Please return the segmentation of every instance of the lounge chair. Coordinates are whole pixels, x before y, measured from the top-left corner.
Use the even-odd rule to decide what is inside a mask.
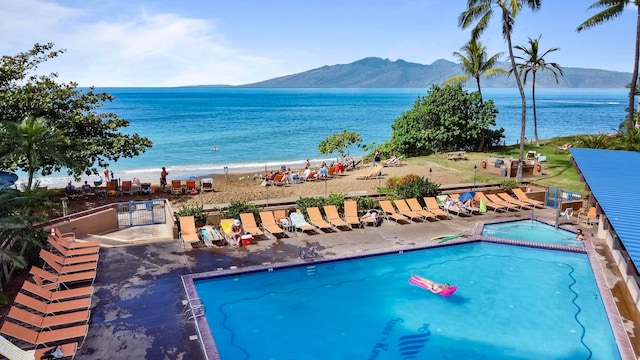
[[[123,195],[126,194],[133,195],[133,188],[132,181],[122,181],[121,192]]]
[[[316,227],[321,230],[327,230],[331,231],[332,229],[332,225],[328,222],[324,220],[321,213],[319,208],[317,207],[309,207],[305,210],[307,210],[307,215],[308,213],[310,223]]]
[[[315,227],[307,222],[305,219],[303,214],[298,212],[293,212],[290,214],[290,218],[294,227],[296,231],[305,232],[309,231],[315,233]]]
[[[287,179],[284,173],[277,173],[274,178],[268,182],[270,185],[275,186],[282,186],[287,185]]]
[[[408,223],[410,222],[409,218],[401,214],[396,212],[391,201],[387,200],[380,200],[379,203],[382,208],[382,212],[383,212],[386,219],[389,220],[389,219],[393,220],[397,223],[403,222],[404,223]]]
[[[41,249],[40,254],[41,258],[45,253],[51,259],[55,260],[58,263],[63,266],[75,265],[79,264],[90,263],[95,264],[98,260],[98,254],[85,255],[83,256],[65,257],[49,251],[45,249]]]
[[[373,167],[367,174],[355,177],[357,178],[355,179],[362,180],[375,179],[381,176],[381,173],[385,165],[379,164]]]
[[[249,234],[255,237],[258,236],[264,236],[264,232],[260,229],[256,223],[254,213],[240,213],[240,219],[245,233]]]
[[[492,202],[503,206],[508,208],[510,210],[517,210],[523,208],[519,205],[510,203],[495,194],[484,194],[484,196]]]
[[[384,166],[390,167],[391,166],[395,167],[396,166],[400,165],[400,158],[395,156],[392,157],[388,159],[384,162]]]
[[[530,209],[535,206],[534,205],[530,203],[525,202],[515,198],[505,192],[500,192],[502,193],[497,193],[496,195],[505,201],[512,204],[518,205],[523,209],[531,210]]]
[[[344,207],[345,221],[353,227],[353,225],[357,225],[359,227],[363,227],[363,222],[358,215],[357,202],[353,200],[345,200]],[[367,218],[365,221],[372,224],[375,223],[375,220],[371,218]]]
[[[106,188],[107,196],[116,196],[119,194],[118,185],[118,180],[112,180],[106,183]]]
[[[51,247],[51,249],[55,249],[58,253],[64,257],[85,256],[89,255],[93,255],[97,257],[99,251],[99,247],[89,247],[74,249],[68,249],[61,243],[50,236],[48,238],[48,242]]]
[[[200,180],[200,190],[201,192],[205,192],[214,191],[213,186],[213,179],[211,178],[204,178]]]
[[[259,213],[262,229],[277,238],[279,234],[280,236],[284,236],[284,230],[277,224],[276,220],[272,211],[264,211]]]
[[[559,149],[557,150],[561,150],[565,151],[571,148],[572,146],[572,144],[570,143],[566,143],[557,147]]]
[[[207,246],[211,246],[214,244],[219,246],[223,246],[227,244],[226,238],[216,228],[206,225],[200,229],[200,235],[203,240]]]
[[[68,288],[70,284],[85,283],[92,285],[96,275],[96,271],[88,271],[69,274],[55,274],[36,266],[32,266],[29,273],[33,275],[35,283],[49,290],[57,289],[61,286]]]
[[[91,305],[91,298],[81,298],[51,303],[47,303],[35,298],[29,296],[23,293],[17,293],[14,303],[20,304],[24,306],[46,315],[65,313],[80,310],[87,310]]]
[[[408,198],[410,199],[405,199],[407,204],[410,208],[410,210],[416,213],[421,215],[427,219],[439,220],[437,219],[439,219],[437,215],[423,208],[419,202],[416,198]]]
[[[101,243],[99,240],[90,241],[78,240],[73,232],[66,233],[62,234],[56,226],[54,234],[50,234],[62,245],[68,249],[73,249],[88,248],[99,247]]]
[[[54,330],[47,330],[39,332],[11,322],[9,321],[5,321],[0,329],[0,333],[26,342],[34,346],[43,345],[47,346],[48,343],[52,343],[85,338],[88,330],[88,324],[62,328]]]
[[[304,181],[316,181],[318,179],[318,175],[317,172],[313,171],[311,171],[307,176],[302,179]]]
[[[202,242],[197,233],[196,229],[194,216],[180,216],[179,220],[180,226],[179,238],[182,240],[183,248],[187,243],[191,245],[197,244],[201,245]]]
[[[443,210],[450,214],[456,215],[457,217],[461,217],[471,216],[472,214],[457,198],[456,194],[450,194],[446,195],[438,195],[436,198],[437,203],[441,204]]]
[[[232,227],[234,222],[234,219],[221,219],[220,222],[220,227],[222,231],[222,234],[226,237],[229,242],[233,241]]]
[[[409,218],[414,221],[417,219],[421,221],[425,221],[430,218],[434,218],[432,214],[424,212],[424,210],[420,210],[420,213],[412,210],[408,204],[404,199],[397,199],[393,201],[399,213]]]
[[[519,188],[513,188],[512,191],[516,197],[520,200],[528,203],[538,208],[545,208],[545,204],[544,202],[529,198],[526,193]]]
[[[274,210],[273,213],[276,222],[283,230],[295,232],[295,228],[294,228],[291,220],[287,214],[287,210],[281,209],[277,210]]]
[[[46,352],[54,348],[52,347],[47,347],[34,350],[24,350],[14,344],[3,336],[0,336],[0,355],[2,355],[6,358],[12,360],[38,360],[42,359]],[[77,349],[77,343],[70,343],[68,344],[57,345],[64,355],[65,358],[74,356]]]
[[[59,274],[68,274],[86,271],[95,271],[97,267],[97,262],[86,262],[77,264],[63,265],[60,264],[59,261],[64,261],[64,259],[42,248],[40,252],[40,257],[44,260],[45,264],[45,268],[50,268]]]
[[[196,187],[196,180],[186,180],[186,193],[189,194],[194,195],[198,193],[198,191]]]
[[[595,206],[591,206],[588,210],[584,209],[580,210],[578,213],[578,222],[583,221],[585,224],[590,225],[594,224],[598,222],[598,217],[597,210]]]
[[[476,197],[485,203],[486,207],[494,211],[494,213],[498,211],[508,211],[511,209],[515,209],[515,208],[501,204],[496,203],[492,201],[484,195],[484,193],[477,191],[476,193]]]
[[[172,180],[171,183],[171,193],[174,194],[181,194],[183,193],[183,189],[181,184],[181,180]]]
[[[446,219],[450,219],[451,217],[449,213],[445,211],[444,211],[439,207],[437,199],[434,197],[423,197],[423,199],[425,203],[425,210],[429,211],[435,215],[440,218]]]
[[[93,286],[73,288],[74,289],[51,291],[46,289],[36,284],[29,281],[25,280],[21,289],[23,291],[37,296],[49,302],[55,302],[77,298],[92,297],[94,288]]]
[[[58,315],[53,315],[43,316],[20,308],[13,305],[7,315],[10,318],[14,319],[36,328],[41,329],[51,329],[56,327],[80,324],[86,324],[89,320],[90,314],[90,310],[87,309]]]
[[[351,225],[341,218],[335,205],[326,205],[323,207],[326,217],[327,221],[337,228],[346,228],[351,229]]]

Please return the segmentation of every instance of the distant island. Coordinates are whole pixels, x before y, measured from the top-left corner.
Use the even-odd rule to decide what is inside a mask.
[[[408,62],[403,60],[392,61],[375,57],[369,57],[347,64],[327,65],[307,71],[250,84],[236,86],[240,87],[267,88],[427,88],[434,84],[442,84],[445,80],[457,75],[463,74],[462,65],[442,59],[436,61],[429,65]],[[592,69],[563,67],[565,74],[559,80],[558,85],[550,71],[537,71],[536,87],[543,88],[624,88],[630,81],[632,73]],[[481,78],[481,86],[488,88],[515,88],[515,79],[504,76],[497,76],[492,78]],[[504,62],[497,65],[506,69],[510,68],[508,63]],[[470,88],[476,88],[475,82],[470,82],[465,85]],[[531,86],[531,77],[528,78],[527,86]]]

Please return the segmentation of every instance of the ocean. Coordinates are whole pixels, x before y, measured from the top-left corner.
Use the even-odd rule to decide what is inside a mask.
[[[158,180],[161,166],[166,166],[172,178],[185,178],[214,173],[224,173],[225,168],[231,173],[261,171],[266,167],[276,169],[283,165],[301,167],[307,157],[312,163],[337,156],[320,155],[318,151],[318,143],[330,134],[346,130],[360,133],[365,144],[380,143],[390,139],[393,121],[405,111],[410,110],[419,96],[425,96],[428,89],[280,89],[185,87],[181,88],[100,88],[96,90],[114,95],[115,101],[104,105],[99,111],[113,112],[130,122],[130,126],[121,130],[126,133],[137,133],[152,140],[153,147],[136,158],[120,160],[110,166],[116,178],[129,179],[134,178]],[[582,133],[612,133],[624,119],[628,89],[537,89],[538,132],[540,139]],[[506,144],[516,144],[520,135],[520,97],[516,88],[502,89],[483,89],[483,99],[493,99],[498,110],[497,127],[505,128]],[[39,179],[42,185],[55,186],[66,184],[71,178],[64,173]],[[530,92],[527,94],[527,138],[533,138],[533,121]],[[360,148],[352,147],[349,154],[356,156],[365,154]],[[98,180],[97,175],[82,180]]]

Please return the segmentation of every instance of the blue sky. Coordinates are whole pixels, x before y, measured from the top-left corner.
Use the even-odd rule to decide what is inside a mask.
[[[81,86],[174,86],[204,84],[245,84],[300,72],[327,65],[350,63],[365,57],[378,57],[427,64],[439,59],[455,60],[453,54],[469,39],[469,31],[457,27],[457,17],[466,7],[465,0],[269,0],[99,0],[0,0],[0,55],[13,55],[30,49],[34,43],[54,42],[56,48],[68,50],[65,54],[41,67],[42,72],[57,72],[63,81],[75,81]],[[559,47],[560,51],[552,53],[547,59],[566,67],[580,67],[632,72],[635,35],[636,8],[629,7],[620,18],[578,34],[575,27],[596,12],[587,8],[596,0],[546,0],[539,12],[532,13],[526,8],[517,19],[513,36],[514,45],[526,44],[528,37],[536,38],[542,33],[541,48]],[[481,39],[490,54],[506,51],[497,17]]]

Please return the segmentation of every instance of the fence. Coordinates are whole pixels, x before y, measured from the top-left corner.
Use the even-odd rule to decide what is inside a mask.
[[[118,228],[123,228],[125,227],[158,224],[162,224],[166,223],[165,206],[163,199],[156,199],[158,200],[138,201],[131,201],[116,204],[116,208]]]

